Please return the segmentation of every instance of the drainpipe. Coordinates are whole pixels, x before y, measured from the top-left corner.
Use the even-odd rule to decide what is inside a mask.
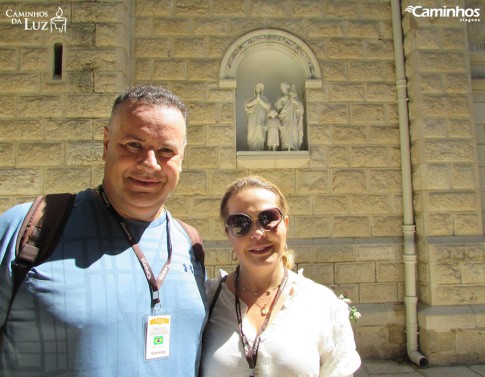
[[[406,341],[407,353],[411,361],[422,368],[428,367],[429,363],[426,357],[418,351],[417,295],[416,290],[417,281],[416,276],[417,257],[415,243],[415,231],[413,207],[411,172],[410,145],[407,95],[404,62],[401,13],[400,4],[400,0],[391,0],[392,18],[396,70],[396,83],[399,119],[402,176],[404,253],[403,257],[405,276],[405,293],[406,329]]]

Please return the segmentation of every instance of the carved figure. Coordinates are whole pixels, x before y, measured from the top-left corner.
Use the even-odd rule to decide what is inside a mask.
[[[277,116],[278,115],[277,111],[273,109],[269,113],[269,118],[267,122],[267,139],[266,143],[268,147],[271,151],[276,151],[278,148],[280,143],[279,138],[279,130],[281,126],[281,123]]]
[[[275,104],[281,124],[281,150],[300,150],[303,140],[303,118],[304,108],[297,95],[296,88],[292,84],[291,89],[287,83],[282,83],[281,88],[283,96],[279,98]]]
[[[255,95],[245,101],[244,107],[248,116],[247,127],[248,132],[247,137],[248,149],[251,151],[260,151],[264,149],[265,135],[265,131],[269,110],[270,112],[271,105],[264,95],[263,97],[264,83],[258,82],[255,87],[254,91]]]

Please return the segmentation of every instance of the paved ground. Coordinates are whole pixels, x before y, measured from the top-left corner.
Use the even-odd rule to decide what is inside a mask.
[[[398,363],[394,361],[384,361],[364,360],[359,370],[354,375],[354,377],[485,377],[485,365],[457,366],[449,366],[445,367],[437,366],[431,366],[422,370],[414,364]]]

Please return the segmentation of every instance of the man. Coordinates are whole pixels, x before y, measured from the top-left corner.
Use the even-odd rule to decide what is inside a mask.
[[[77,194],[72,211],[60,240],[49,259],[30,271],[15,297],[9,313],[8,309],[12,296],[11,262],[15,256],[15,244],[19,229],[30,204],[17,205],[0,217],[0,324],[4,324],[4,333],[1,339],[0,375],[5,376],[148,376],[197,376],[200,350],[200,339],[205,318],[204,268],[194,257],[189,237],[180,223],[173,218],[163,205],[178,183],[186,140],[186,107],[176,96],[163,88],[147,86],[128,89],[115,100],[109,125],[105,130],[103,159],[105,163],[103,184],[95,189],[89,189]]]

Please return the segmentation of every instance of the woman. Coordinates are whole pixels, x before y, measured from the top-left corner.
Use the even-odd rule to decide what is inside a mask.
[[[247,127],[248,132],[247,137],[248,149],[251,151],[260,151],[264,150],[264,144],[265,140],[264,129],[266,126],[268,115],[271,105],[263,94],[264,88],[264,83],[258,82],[254,89],[254,96],[245,101],[244,107],[248,116]]]
[[[224,275],[221,279],[208,281],[208,295],[212,300],[210,318],[205,331],[202,349],[201,376],[228,376],[320,376],[337,377],[350,376],[360,366],[360,358],[356,350],[351,326],[348,317],[348,307],[329,289],[291,271],[293,259],[286,246],[286,235],[289,221],[287,201],[276,186],[260,177],[252,176],[239,179],[229,186],[221,202],[220,214],[225,223],[225,229],[239,263],[235,271]]]

